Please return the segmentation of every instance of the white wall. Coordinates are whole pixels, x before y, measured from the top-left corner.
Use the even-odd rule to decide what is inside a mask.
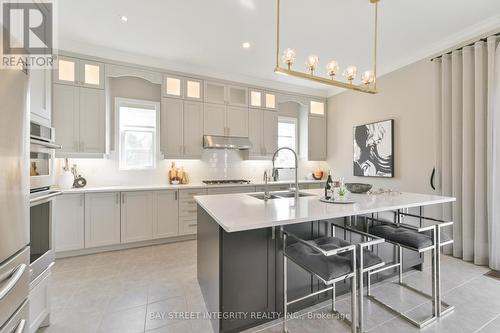
[[[328,99],[328,163],[332,169],[335,176],[341,176],[350,181],[370,183],[378,187],[425,193],[434,193],[429,184],[429,179],[435,162],[434,119],[435,108],[434,101],[434,84],[432,63],[428,60],[423,60],[381,77],[378,82],[379,93],[375,95],[364,94],[352,91],[348,91],[332,97]],[[353,127],[359,125],[387,119],[394,119],[395,133],[394,137],[395,177],[391,179],[353,177]]]

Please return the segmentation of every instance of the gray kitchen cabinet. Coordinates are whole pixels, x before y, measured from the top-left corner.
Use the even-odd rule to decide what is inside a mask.
[[[136,191],[132,192],[121,192],[121,239],[122,243],[126,243],[150,240],[153,238],[153,192],[149,191]]]
[[[105,154],[105,127],[106,122],[105,107],[105,95],[104,90],[90,88],[86,88],[60,84],[53,84],[53,125],[57,129],[56,136],[56,142],[62,146],[61,150],[56,151],[56,157],[76,157],[95,156],[93,154]]]
[[[187,99],[198,101],[203,101],[203,90],[202,88],[203,84],[202,80],[179,76],[177,75],[165,74],[163,80],[163,97],[169,97]]]
[[[89,248],[96,247],[119,244],[120,242],[120,192],[109,192],[105,193],[85,193],[85,248]]]
[[[190,158],[200,158],[203,151],[203,125],[204,121],[203,108],[203,104],[199,102],[189,101],[184,101],[183,118],[183,124],[182,128],[183,136],[183,157]]]
[[[199,195],[207,195],[207,189],[187,189],[185,190],[179,190],[179,216],[178,223],[179,235],[187,235],[196,234],[197,230],[197,205],[194,196]]]
[[[205,102],[210,103],[222,104],[226,105],[248,107],[248,89],[245,87],[231,85],[227,85],[223,83],[209,81],[205,81],[205,93],[204,98]]]
[[[46,126],[52,126],[51,117],[51,71],[48,69],[31,69],[29,72],[30,100],[30,110],[31,118],[30,120]]]
[[[278,113],[274,111],[264,110],[263,115],[263,140],[264,156],[272,156],[278,147]]]
[[[84,194],[65,194],[54,199],[53,221],[54,235],[54,251],[59,252],[75,250],[79,250],[84,248],[84,235],[85,231],[84,220]]]
[[[54,71],[54,82],[60,84],[65,84],[69,85],[99,89],[104,89],[104,64],[99,62],[88,60],[71,57],[59,56],[57,60],[57,65]]]
[[[252,144],[252,147],[249,152],[249,157],[269,157],[276,151],[277,147],[278,135],[277,131],[278,123],[278,113],[275,111],[259,109],[249,109],[249,138]]]
[[[263,109],[255,109],[251,108],[249,111],[249,139],[252,144],[252,146],[249,151],[249,156],[251,157],[264,156],[263,137]]]
[[[308,129],[308,160],[313,161],[322,161],[326,160],[327,150],[327,136],[326,117],[313,116],[309,116]]]
[[[249,133],[248,124],[248,108],[206,103],[204,104],[204,134],[207,135],[224,136],[247,137]]]
[[[227,194],[242,193],[255,192],[255,186],[235,186],[233,187],[229,187],[209,188],[208,190],[208,194]]]
[[[203,144],[202,140],[203,132],[203,104],[199,102],[189,101],[184,101],[180,99],[170,98],[163,98],[161,107],[160,144],[160,149],[165,158],[177,158],[181,157],[190,158],[198,158],[202,155]]]
[[[79,106],[79,131],[80,135],[79,140],[80,147],[79,151],[83,153],[105,153],[105,127],[106,122],[105,107],[105,94],[103,90],[88,88],[80,88]]]
[[[226,110],[226,125],[227,129],[226,135],[236,137],[248,137],[249,133],[248,124],[248,119],[249,113],[248,108],[244,107],[240,107],[228,106]]]
[[[179,235],[179,225],[178,221],[179,215],[179,203],[178,199],[179,195],[177,190],[167,190],[155,192],[153,198],[154,201],[153,206],[153,237],[154,239],[171,237]]]
[[[271,227],[243,232],[231,233],[222,232],[222,249],[224,259],[221,263],[221,273],[224,281],[221,285],[222,302],[224,306],[223,311],[230,313],[251,313],[270,314],[275,311],[277,301],[276,296],[275,272],[276,258],[276,246]],[[245,328],[259,324],[263,319],[249,317],[245,319],[223,320],[221,332],[241,331]]]
[[[290,183],[283,184],[270,184],[266,186],[264,185],[256,186],[256,192],[263,192],[267,190],[268,191],[284,191],[289,190],[291,186],[293,186],[294,181],[290,181]]]
[[[170,158],[181,157],[183,148],[182,135],[183,102],[181,99],[169,98],[162,98],[160,121],[160,149],[165,158]]]
[[[209,135],[222,136],[226,135],[226,106],[224,105],[213,104],[205,103],[204,108],[204,135]]]
[[[56,142],[63,147],[55,153],[57,157],[64,157],[66,153],[73,153],[79,151],[79,98],[80,96],[78,87],[58,84],[53,84],[53,126],[57,129],[56,138]]]

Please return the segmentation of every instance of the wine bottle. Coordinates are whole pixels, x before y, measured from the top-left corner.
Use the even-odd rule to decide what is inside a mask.
[[[331,176],[331,172],[329,169],[328,176],[325,187],[325,199],[330,200],[332,196],[333,188],[333,181]]]

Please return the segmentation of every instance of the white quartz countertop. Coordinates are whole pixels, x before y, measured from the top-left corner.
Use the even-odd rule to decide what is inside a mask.
[[[260,186],[264,185],[264,181],[258,182],[251,182],[248,184],[227,184],[207,185],[203,183],[193,183],[182,185],[161,184],[143,185],[125,185],[103,186],[89,186],[82,188],[74,188],[66,190],[62,190],[63,193],[84,193],[107,192],[145,191],[166,190],[198,189],[203,189],[227,187],[231,187]],[[270,182],[267,184],[271,186],[273,185],[294,184],[294,180],[283,181]],[[322,180],[318,181],[314,180],[300,180],[298,184],[313,184],[326,182],[326,180]]]
[[[319,200],[323,193],[322,189],[300,191],[315,195],[300,197],[296,203],[294,198],[285,198],[271,199],[266,202],[246,194],[229,194],[194,196],[197,203],[227,232],[234,232],[320,220],[367,214],[384,211],[446,203],[455,201],[456,198],[406,192],[400,193],[389,193],[373,195],[363,194],[348,194],[349,198],[356,202],[352,204],[340,204],[324,203]]]

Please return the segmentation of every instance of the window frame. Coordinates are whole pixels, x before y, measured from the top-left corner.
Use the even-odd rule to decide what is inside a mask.
[[[117,158],[117,166],[120,171],[135,171],[154,170],[157,166],[157,162],[161,159],[160,144],[160,102],[146,100],[122,98],[123,97],[115,97],[115,149]],[[122,148],[123,148],[121,136],[122,136],[122,130],[120,124],[120,119],[121,115],[120,108],[123,107],[129,107],[149,109],[155,110],[155,126],[153,138],[154,142],[153,153],[152,166],[142,167],[126,167],[122,161]],[[143,131],[148,127],[140,126],[134,126],[137,131],[151,132],[149,131]]]
[[[295,134],[294,132],[295,140],[295,149],[294,149],[298,157],[299,155],[300,157],[299,150],[299,122],[298,118],[289,116],[278,116],[278,122],[277,139],[277,143],[278,149],[283,148],[279,146],[280,131],[279,133],[279,124],[282,123],[294,124],[295,128]],[[278,157],[281,152],[281,150],[278,154]],[[290,168],[288,167],[282,167],[285,168]]]

